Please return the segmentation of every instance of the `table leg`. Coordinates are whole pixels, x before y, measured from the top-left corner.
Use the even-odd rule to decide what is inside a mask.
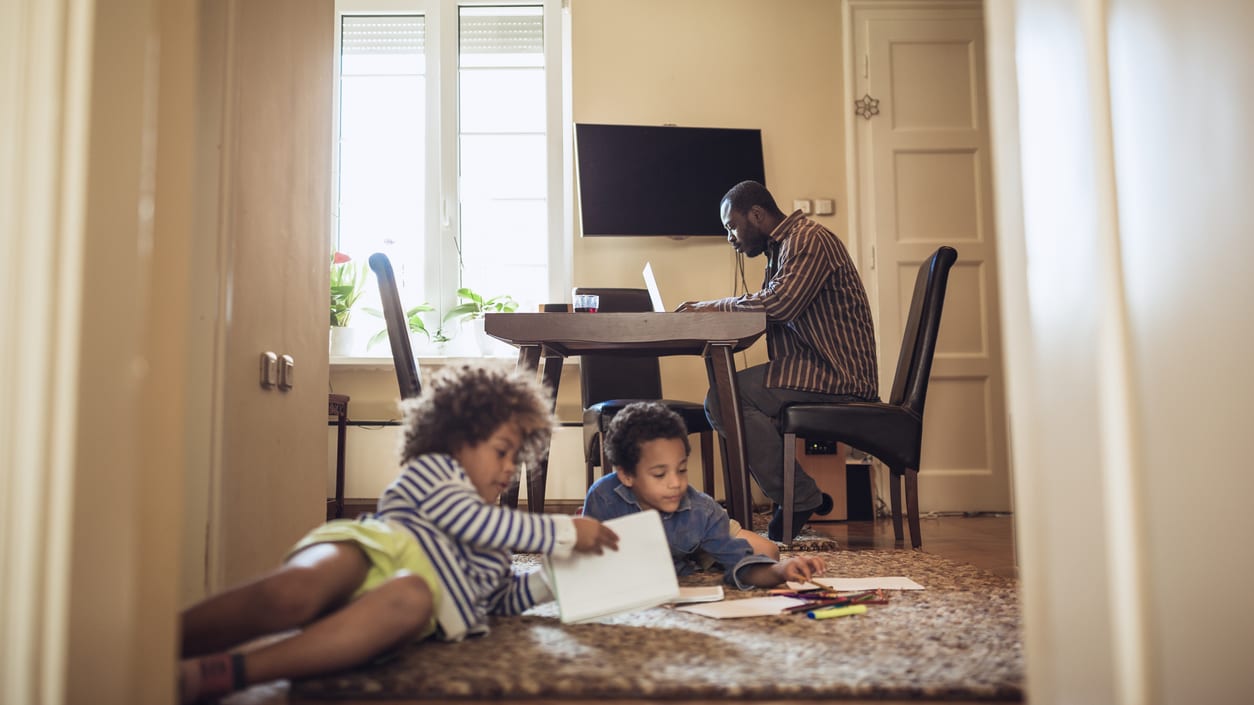
[[[528,510],[534,513],[543,513],[546,494],[548,461],[547,457],[527,468],[528,498]],[[555,410],[557,393],[563,361],[561,356],[547,355],[545,359],[542,382],[553,394],[551,411]],[[517,369],[534,373],[538,370],[542,351],[539,345],[524,345],[519,348]],[[501,505],[516,509],[518,501],[518,483],[502,494]]]
[[[337,451],[336,474],[336,518],[342,518],[344,510],[345,469],[346,435],[347,412],[346,408],[339,413],[337,421]]]
[[[727,489],[729,514],[746,529],[752,530],[752,514],[750,489],[744,441],[744,429],[736,380],[732,344],[712,343],[704,350],[709,381],[716,390],[720,403],[720,410],[727,442],[727,453],[725,459],[728,464],[731,481]]]
[[[538,369],[541,353],[541,349],[539,345],[523,345],[519,347],[519,357],[515,368],[520,371],[529,371],[534,372]]]
[[[521,372],[535,372],[539,365],[541,349],[538,345],[520,345],[516,369]],[[519,483],[515,482],[502,494],[499,505],[511,508],[517,508],[519,489]],[[528,472],[528,480],[532,473]]]
[[[329,394],[328,414],[336,416],[337,434],[336,467],[334,504],[335,508],[333,518],[342,518],[344,507],[345,464],[346,442],[347,410],[349,397],[344,395]]]
[[[528,468],[528,510],[533,513],[543,513],[546,494],[548,462],[547,454],[544,459],[537,461],[534,468]],[[552,391],[552,404],[551,411],[555,412],[557,392],[559,386],[563,360],[561,356],[547,355],[544,359],[543,375],[542,380],[546,388]]]

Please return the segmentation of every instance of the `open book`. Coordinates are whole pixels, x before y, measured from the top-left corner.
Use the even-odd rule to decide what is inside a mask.
[[[675,600],[680,594],[674,567],[659,515],[656,511],[650,510],[603,522],[619,536],[618,551],[607,550],[601,555],[575,553],[564,559],[549,557],[546,561],[546,569],[558,604],[562,623],[579,622],[664,604]]]

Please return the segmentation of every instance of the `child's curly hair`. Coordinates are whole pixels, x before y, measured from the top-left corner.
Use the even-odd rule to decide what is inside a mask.
[[[637,402],[627,406],[613,417],[607,430],[605,442],[607,460],[613,467],[620,468],[627,474],[634,476],[640,461],[642,444],[659,439],[682,439],[686,455],[691,451],[687,430],[683,420],[677,413],[657,402]]]
[[[518,462],[529,464],[546,457],[554,424],[550,393],[532,376],[519,373],[510,367],[463,364],[441,368],[427,380],[419,396],[404,401],[401,406],[405,423],[401,462],[407,462],[425,453],[450,453],[466,445],[472,445],[485,441],[502,425],[508,422],[516,423],[522,436],[522,443],[518,453]]]

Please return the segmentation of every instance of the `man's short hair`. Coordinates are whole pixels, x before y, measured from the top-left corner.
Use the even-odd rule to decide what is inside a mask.
[[[770,192],[759,182],[747,180],[734,185],[724,196],[719,203],[728,202],[733,212],[746,213],[754,206],[760,206],[771,215],[779,216],[783,215]]]

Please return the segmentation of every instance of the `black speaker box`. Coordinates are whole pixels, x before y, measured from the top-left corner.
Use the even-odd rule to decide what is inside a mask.
[[[871,488],[871,465],[848,463],[846,467],[846,492],[847,520],[872,520],[874,516],[874,509]]]

